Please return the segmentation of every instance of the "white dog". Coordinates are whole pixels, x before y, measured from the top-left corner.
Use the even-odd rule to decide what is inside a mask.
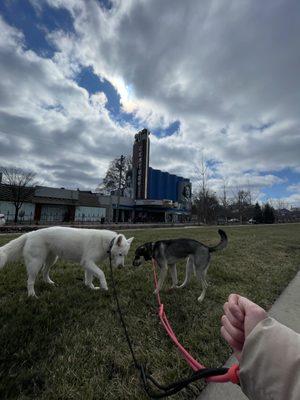
[[[78,263],[85,269],[85,284],[92,289],[100,289],[92,284],[93,276],[99,278],[101,287],[105,290],[108,290],[106,279],[104,273],[96,264],[105,260],[111,252],[112,264],[116,267],[124,267],[124,259],[128,252],[133,238],[127,240],[124,235],[106,230],[84,229],[61,227],[51,227],[24,234],[18,238],[1,247],[0,248],[0,269],[8,262],[17,260],[23,255],[28,275],[27,287],[29,296],[36,296],[34,289],[34,285],[37,274],[42,268],[44,281],[50,284],[54,284],[49,275],[49,268],[54,265],[58,258]]]

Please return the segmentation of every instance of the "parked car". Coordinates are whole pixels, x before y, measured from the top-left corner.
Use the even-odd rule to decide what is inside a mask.
[[[4,214],[0,214],[0,226],[1,226],[5,225],[6,221],[5,219],[5,215]]]
[[[255,224],[258,222],[254,219],[252,218],[248,220],[248,223],[251,224]]]
[[[240,222],[240,220],[236,218],[231,218],[233,219],[229,219],[228,222],[231,223],[235,223]]]

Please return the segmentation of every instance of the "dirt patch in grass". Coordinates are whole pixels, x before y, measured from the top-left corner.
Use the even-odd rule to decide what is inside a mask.
[[[35,286],[39,299],[27,298],[26,285],[26,272],[22,262],[5,266],[0,275],[0,399],[37,399],[41,400],[60,399],[145,399],[119,321],[111,291],[107,293],[90,291],[83,284],[83,272],[79,266],[63,262],[57,263],[49,274],[58,286],[50,287],[39,280]],[[250,298],[266,308],[270,307],[299,269],[300,240],[300,224],[269,226],[225,227],[229,240],[228,248],[222,252],[214,253],[208,275],[209,287],[204,301],[200,304],[196,301],[202,289],[194,277],[188,289],[172,292],[163,291],[161,295],[169,318],[178,337],[198,360],[207,366],[220,367],[230,354],[230,350],[219,335],[223,303],[231,292],[237,292]],[[143,242],[166,238],[190,237],[212,245],[219,240],[216,227],[206,228],[126,231],[126,236],[136,236],[127,260],[127,268],[115,272],[121,306],[124,311],[126,321],[139,360],[147,362],[154,377],[166,383],[187,375],[191,372],[158,323],[156,299],[153,295],[153,280],[150,262],[138,270],[131,267],[134,249]],[[173,399],[192,399],[203,387],[203,383],[193,384],[194,394],[185,390]],[[185,263],[181,261],[178,265],[179,282],[183,280],[185,272]],[[12,235],[0,237],[1,245],[12,239]],[[111,287],[107,263],[104,267],[110,289]]]

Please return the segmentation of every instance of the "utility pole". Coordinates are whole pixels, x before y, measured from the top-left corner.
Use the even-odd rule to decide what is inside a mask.
[[[120,200],[121,188],[122,176],[124,165],[123,165],[125,157],[122,155],[121,154],[119,165],[118,163],[119,175],[118,192],[117,204],[116,215],[116,223],[120,222],[119,221],[119,210]]]

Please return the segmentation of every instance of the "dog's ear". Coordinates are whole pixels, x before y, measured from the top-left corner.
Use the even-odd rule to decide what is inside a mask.
[[[152,243],[146,243],[145,248],[146,246],[147,251],[151,252],[152,250]]]
[[[145,254],[150,260],[152,256],[152,243],[147,243],[145,244],[145,248],[146,254]]]
[[[132,237],[128,239],[127,240],[128,245],[132,245],[131,244],[134,239],[134,237]]]
[[[120,247],[123,239],[123,235],[121,233],[117,238],[116,245]]]
[[[135,254],[139,256],[143,255],[143,253],[145,249],[144,245],[139,246],[137,249],[136,247]]]

